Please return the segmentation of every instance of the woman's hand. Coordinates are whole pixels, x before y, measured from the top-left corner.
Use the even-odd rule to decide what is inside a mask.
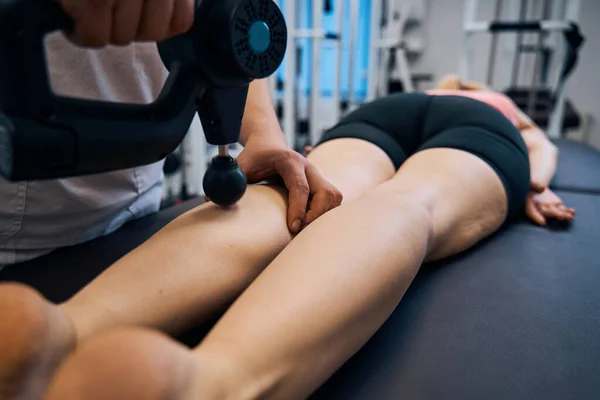
[[[311,163],[304,157],[281,143],[249,139],[237,160],[240,167],[245,174],[249,183],[255,183],[278,176],[282,178],[289,192],[289,202],[287,219],[289,230],[294,234],[326,212],[340,205],[342,201],[342,193],[325,179]]]
[[[127,45],[135,41],[161,41],[185,32],[189,30],[193,24],[195,12],[195,0],[58,0],[65,11],[74,21],[75,28],[71,39],[79,45],[90,47],[101,47],[109,44],[118,45]]]
[[[532,189],[527,197],[525,210],[529,218],[535,223],[542,226],[546,226],[548,219],[554,219],[562,221],[572,221],[575,215],[575,210],[572,208],[566,208],[561,198],[548,188],[543,187],[539,185],[532,185]]]

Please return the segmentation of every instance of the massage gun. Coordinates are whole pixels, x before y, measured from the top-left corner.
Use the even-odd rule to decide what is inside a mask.
[[[186,135],[195,113],[199,115],[208,143],[219,146],[219,155],[213,158],[203,181],[204,191],[213,202],[222,205],[231,205],[238,201],[246,190],[247,182],[235,159],[229,155],[228,145],[238,142],[249,84],[253,80],[267,77],[274,73],[283,60],[287,43],[287,28],[281,11],[272,0],[197,0],[195,22],[188,32],[157,44],[160,56],[170,74],[158,98],[151,104],[126,104],[61,97],[51,91],[44,49],[44,36],[55,31],[73,31],[73,22],[54,0],[0,0],[0,174],[10,181],[41,180],[79,176],[135,167],[159,161],[176,149]]]

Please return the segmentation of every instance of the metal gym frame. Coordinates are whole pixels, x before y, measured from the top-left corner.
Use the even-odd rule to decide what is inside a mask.
[[[320,74],[321,55],[324,45],[336,49],[337,57],[333,67],[336,71],[337,81],[334,86],[333,101],[335,105],[333,119],[338,120],[342,113],[341,82],[342,46],[342,27],[344,23],[344,0],[333,1],[333,9],[337,24],[337,32],[328,32],[323,29],[323,16],[325,5],[325,0],[311,0],[312,24],[310,28],[300,27],[298,21],[298,7],[307,0],[281,0],[280,3],[283,9],[288,29],[288,47],[283,67],[285,72],[285,81],[282,88],[283,93],[282,104],[282,123],[288,145],[292,147],[296,146],[296,135],[298,118],[297,77],[298,73],[297,44],[298,39],[309,39],[312,58],[312,62],[310,74],[310,93],[308,101],[309,139],[311,143],[316,142],[320,136],[323,127],[317,122],[317,115],[322,111],[320,89],[321,72]],[[351,6],[350,11],[351,19],[357,19],[358,0],[350,0]],[[275,73],[271,78],[271,85],[273,92],[273,97],[277,99],[277,77]],[[350,54],[353,52],[354,41],[350,39]]]
[[[298,116],[299,102],[297,90],[298,61],[296,49],[298,39],[309,39],[312,57],[310,76],[310,93],[308,101],[309,143],[316,143],[329,122],[339,120],[345,113],[354,109],[358,106],[354,88],[354,78],[365,71],[356,71],[354,60],[357,52],[360,4],[360,0],[330,0],[328,5],[333,7],[334,17],[337,22],[336,32],[326,32],[322,25],[325,0],[311,0],[312,24],[310,28],[300,27],[298,21],[298,6],[306,6],[305,0],[280,0],[288,27],[288,49],[284,62],[285,82],[281,88],[275,75],[270,79],[274,98],[279,100],[277,90],[282,89],[283,94],[280,102],[282,106],[282,124],[288,145],[294,147],[297,143]],[[411,9],[418,0],[371,0],[371,15],[369,45],[366,102],[387,94],[388,83],[393,72],[401,82],[405,91],[415,91],[404,45],[403,33]],[[332,67],[338,80],[334,86],[333,98],[325,101],[334,103],[333,107],[327,107],[327,121],[323,122],[318,116],[322,115],[325,103],[319,92],[321,75],[321,52],[326,47],[334,48],[337,52],[337,59]],[[342,82],[341,64],[347,60],[348,64],[347,98],[343,101],[341,94]],[[388,67],[393,51],[397,66],[394,72]],[[387,19],[384,25],[382,19],[384,8],[386,15],[395,16]],[[348,23],[348,37],[341,36]],[[347,22],[344,17],[346,10],[349,17]],[[347,49],[347,55],[342,51]]]
[[[404,92],[412,92],[416,90],[413,80],[413,75],[409,64],[408,55],[410,50],[405,39],[405,32],[407,25],[411,19],[411,14],[415,7],[423,5],[424,0],[371,0],[371,17],[369,67],[368,87],[366,100],[370,101],[389,94],[389,84],[393,79],[400,82]]]
[[[474,45],[474,35],[482,33],[492,34],[492,42],[490,55],[487,68],[487,83],[491,84],[496,61],[497,45],[496,35],[508,32],[517,33],[513,63],[511,70],[511,82],[514,86],[517,83],[520,65],[524,33],[538,33],[537,45],[533,47],[535,58],[527,107],[524,111],[530,114],[534,111],[537,91],[540,87],[540,73],[542,52],[544,41],[549,34],[555,32],[563,33],[566,43],[563,56],[555,58],[562,61],[560,67],[556,69],[556,76],[553,80],[554,94],[554,104],[546,131],[549,137],[554,138],[560,137],[563,129],[563,122],[565,110],[565,91],[566,81],[577,60],[577,51],[583,40],[578,28],[577,21],[580,15],[581,5],[581,0],[556,0],[552,4],[548,4],[553,0],[544,0],[543,18],[551,14],[550,9],[555,10],[554,14],[563,13],[552,19],[527,19],[528,0],[513,0],[507,5],[512,8],[510,15],[519,14],[518,20],[503,20],[499,18],[503,5],[503,0],[496,0],[494,20],[484,21],[477,21],[476,18],[479,4],[478,0],[465,0],[463,51],[459,67],[459,74],[462,80],[469,80],[471,75],[470,65],[473,59]],[[555,44],[554,52],[559,46]]]

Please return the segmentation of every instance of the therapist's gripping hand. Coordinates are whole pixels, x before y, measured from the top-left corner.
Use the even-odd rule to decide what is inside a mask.
[[[106,45],[127,45],[133,42],[154,41],[158,42],[183,33],[190,29],[194,20],[195,0],[58,0],[65,11],[74,21],[74,31],[70,37],[77,44],[88,47],[102,47]]]
[[[342,193],[324,178],[315,167],[302,155],[290,149],[283,143],[275,141],[254,140],[250,138],[245,145],[237,160],[240,167],[250,183],[254,183],[278,176],[282,178],[289,192],[289,202],[287,214],[288,229],[294,234],[326,212],[340,205],[342,201]]]

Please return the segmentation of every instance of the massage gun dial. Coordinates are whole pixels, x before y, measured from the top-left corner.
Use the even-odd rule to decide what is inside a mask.
[[[212,49],[219,54],[220,66],[228,70],[236,76],[258,79],[266,78],[275,72],[282,62],[287,47],[287,30],[283,15],[273,0],[221,0],[215,4],[208,21],[210,25],[209,34]]]

